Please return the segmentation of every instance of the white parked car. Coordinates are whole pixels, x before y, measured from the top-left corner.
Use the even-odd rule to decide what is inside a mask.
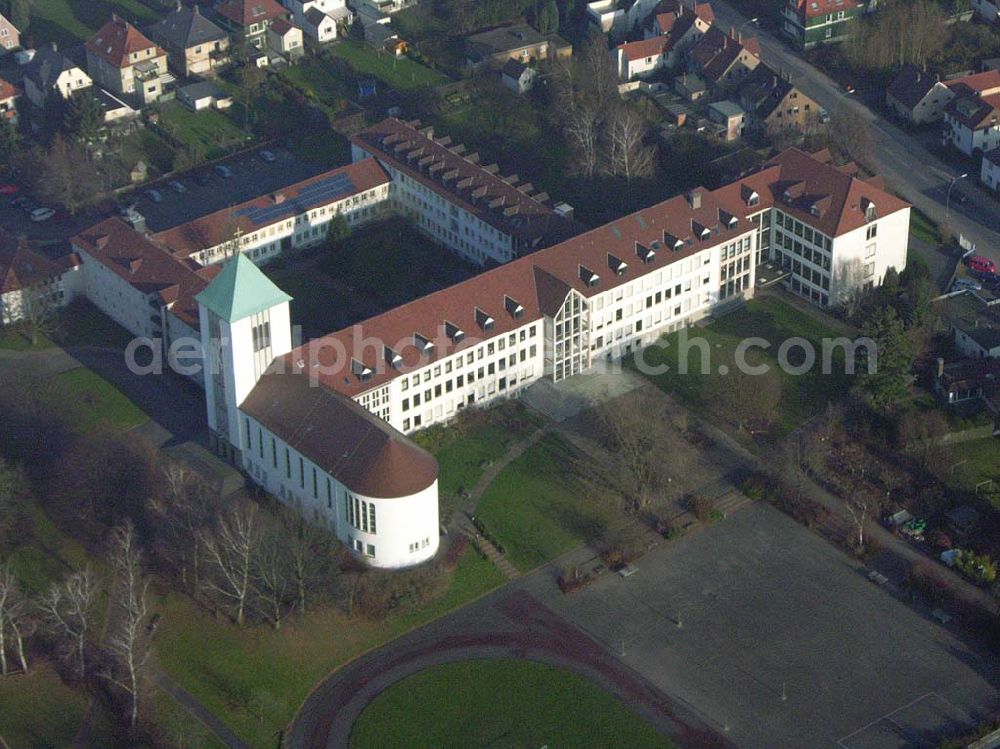
[[[966,278],[959,278],[954,281],[953,286],[953,290],[972,290],[977,291],[982,289],[982,284],[974,279]]]
[[[51,219],[56,213],[54,209],[46,207],[40,207],[33,210],[30,214],[31,221],[40,223]]]

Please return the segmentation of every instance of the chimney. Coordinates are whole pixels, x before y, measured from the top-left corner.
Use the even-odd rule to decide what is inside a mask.
[[[937,377],[940,378],[944,375],[944,368],[945,360],[940,357],[937,360]]]
[[[700,209],[701,205],[701,195],[700,191],[692,191],[688,193],[688,201],[692,209]]]

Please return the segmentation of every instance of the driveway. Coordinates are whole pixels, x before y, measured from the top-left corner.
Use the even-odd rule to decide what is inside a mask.
[[[793,84],[832,113],[841,108],[848,108],[871,123],[878,172],[901,196],[937,222],[945,221],[947,191],[950,179],[966,170],[965,166],[948,163],[924,147],[919,136],[911,135],[888,121],[842,90],[838,84],[807,62],[783,42],[767,32],[743,26],[748,19],[722,0],[717,0],[712,6],[724,29],[732,26],[743,27],[745,33],[752,33],[759,38],[763,60],[773,68],[790,75]],[[952,204],[948,222],[955,234],[961,233],[976,244],[979,252],[1000,261],[1000,211],[996,200],[982,191],[966,186],[967,203],[959,208]],[[978,168],[967,178],[974,183],[978,180]]]

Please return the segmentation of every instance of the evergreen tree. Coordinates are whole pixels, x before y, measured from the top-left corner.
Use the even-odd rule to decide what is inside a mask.
[[[875,408],[885,414],[906,397],[911,369],[915,360],[904,324],[893,306],[877,307],[862,327],[862,335],[874,341],[874,355],[869,357],[868,352],[862,348],[858,366],[860,386]]]
[[[104,116],[103,111],[96,98],[86,91],[80,91],[73,96],[65,110],[63,129],[66,135],[82,142],[90,142],[97,138],[104,123]]]

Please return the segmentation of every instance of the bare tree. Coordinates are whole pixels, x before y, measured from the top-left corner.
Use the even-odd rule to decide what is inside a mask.
[[[81,208],[96,201],[101,194],[101,177],[83,146],[72,144],[57,136],[52,145],[47,151],[36,149],[28,156],[23,164],[31,176],[33,186],[39,197],[49,202],[64,205],[72,216]]]
[[[564,131],[577,157],[575,161],[576,168],[584,177],[591,178],[596,172],[600,162],[600,143],[603,114],[600,109],[586,102],[573,103],[565,110]]]
[[[652,172],[655,161],[655,149],[645,143],[649,128],[641,115],[633,109],[623,105],[616,108],[611,116],[607,130],[608,171],[613,175],[624,177],[626,181],[629,205],[632,201],[631,194],[633,178],[647,176]]]
[[[606,444],[623,463],[622,477],[632,501],[631,510],[637,510],[647,506],[655,495],[673,480],[668,471],[671,463],[680,453],[672,450],[671,446],[680,441],[670,425],[661,405],[651,395],[633,395],[605,403],[596,412],[598,423],[604,434]]]
[[[140,697],[146,664],[150,653],[148,580],[142,571],[142,556],[134,526],[130,520],[112,529],[109,547],[109,561],[114,573],[112,593],[113,619],[110,632],[104,646],[112,660],[100,674],[125,694],[129,705],[129,725],[134,728],[138,722]]]
[[[319,587],[325,583],[332,585],[335,571],[334,545],[332,535],[326,530],[309,522],[298,512],[290,508],[283,508],[281,512],[281,520],[284,527],[285,541],[289,553],[297,610],[301,613],[305,613],[310,601]]]
[[[37,345],[39,337],[52,335],[57,327],[57,302],[52,288],[43,283],[28,287],[22,290],[21,294],[20,317],[20,327],[27,335],[32,346]]]
[[[204,587],[212,594],[220,598],[232,609],[234,618],[238,625],[243,626],[252,590],[252,579],[254,559],[259,547],[260,532],[257,506],[250,501],[243,501],[222,513],[218,518],[213,529],[202,531],[200,535],[210,568],[209,573],[202,577]]]
[[[85,674],[85,657],[87,641],[92,614],[92,609],[98,590],[98,580],[89,566],[84,569],[73,573],[60,583],[53,583],[38,601],[39,608],[46,620],[51,632],[69,645],[69,652],[75,654],[77,676],[82,679]]]
[[[270,620],[274,629],[279,629],[293,591],[293,567],[286,540],[277,523],[270,523],[264,534],[253,560],[253,586],[261,609],[265,617]]]
[[[871,170],[876,166],[874,158],[876,150],[869,120],[852,106],[842,105],[831,114],[830,131],[833,146],[844,160],[852,160]]]
[[[203,553],[203,533],[211,524],[215,511],[215,503],[211,491],[198,474],[177,462],[169,462],[162,468],[166,489],[164,497],[151,499],[150,508],[157,518],[156,529],[160,551],[177,572],[182,582],[191,590],[196,590],[199,585]]]
[[[865,540],[864,530],[866,522],[872,515],[875,506],[873,494],[861,487],[851,492],[845,503],[848,511],[853,521],[856,534],[855,539],[857,550],[863,552]]]
[[[899,423],[899,437],[904,449],[911,451],[916,455],[920,467],[925,470],[928,468],[936,451],[942,447],[942,438],[949,432],[949,426],[947,418],[942,412],[935,410],[926,413],[922,413],[914,411],[904,414]]]

